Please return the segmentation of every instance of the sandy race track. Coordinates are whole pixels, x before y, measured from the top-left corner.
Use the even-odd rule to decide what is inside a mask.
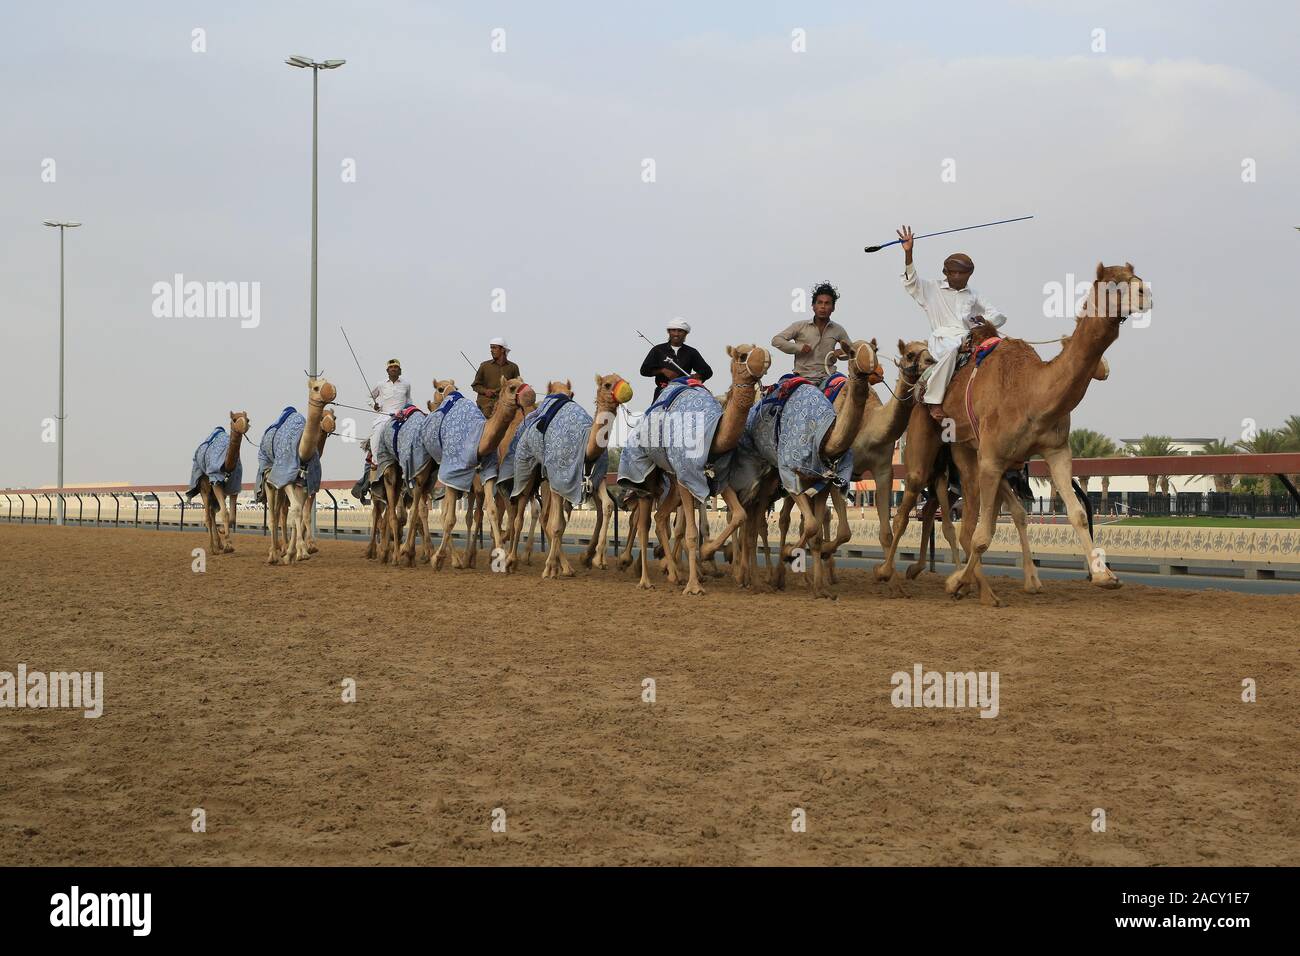
[[[575,580],[541,581],[539,562],[512,577],[480,571],[394,570],[364,561],[359,544],[326,542],[309,564],[269,569],[263,540],[240,535],[237,554],[209,559],[206,574],[191,571],[191,549],[207,545],[204,534],[0,526],[0,671],[103,671],[103,717],[63,709],[0,709],[0,864],[1300,864],[1297,638],[1300,598],[1178,591],[1133,585],[1105,594],[1083,583],[1047,582],[1047,593],[1032,598],[1003,581],[1001,610],[948,599],[934,574],[911,585],[911,600],[888,599],[863,571],[843,571],[836,602],[809,600],[795,575],[786,593],[749,595],[726,580],[706,582],[707,596],[688,600],[666,586],[639,593],[632,575],[581,570]],[[927,669],[1000,673],[999,715],[984,720],[975,709],[894,708],[891,674]],[[1258,702],[1242,703],[1242,678],[1258,681]],[[207,833],[191,832],[193,809],[206,810]],[[1092,832],[1094,807],[1106,810],[1106,833]],[[807,832],[791,832],[794,809],[806,811]],[[344,679],[356,680],[356,703],[342,702]],[[654,678],[656,702],[643,702],[642,679]],[[507,832],[492,832],[493,809],[503,809]]]

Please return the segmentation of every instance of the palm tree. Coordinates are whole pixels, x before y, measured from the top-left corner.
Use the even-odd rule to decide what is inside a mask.
[[[1289,451],[1289,437],[1285,429],[1260,429],[1253,440],[1238,442],[1236,446],[1239,451],[1254,454],[1269,454]],[[1258,476],[1258,480],[1252,483],[1252,491],[1259,493],[1283,493],[1280,484],[1270,476]]]
[[[1191,454],[1196,455],[1230,455],[1236,453],[1238,449],[1234,445],[1228,444],[1225,440],[1213,440]],[[1213,475],[1198,475],[1197,478],[1210,477],[1214,484],[1216,492],[1225,493],[1231,492],[1236,476],[1231,474],[1217,474]]]
[[[1283,434],[1290,451],[1300,451],[1300,415],[1292,415],[1287,418],[1280,430]]]
[[[1129,445],[1123,452],[1128,455],[1135,457],[1161,457],[1184,454],[1174,448],[1172,437],[1159,435],[1144,435],[1134,443]],[[1151,475],[1147,477],[1149,495],[1154,497],[1157,492],[1157,483],[1160,476]]]
[[[1105,458],[1114,456],[1117,449],[1115,442],[1098,432],[1088,429],[1080,428],[1071,431],[1069,437],[1072,458]],[[1078,481],[1086,494],[1088,490],[1088,476],[1079,476]],[[1103,478],[1103,497],[1108,493],[1108,478]]]

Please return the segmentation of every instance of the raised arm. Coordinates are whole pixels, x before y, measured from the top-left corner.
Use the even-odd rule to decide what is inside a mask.
[[[904,254],[905,269],[902,277],[902,281],[905,291],[924,308],[925,297],[923,285],[917,274],[913,260],[913,251],[914,239],[912,231],[909,226],[903,226],[897,232]]]

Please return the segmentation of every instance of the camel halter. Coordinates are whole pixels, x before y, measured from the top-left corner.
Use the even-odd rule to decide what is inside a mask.
[[[921,371],[919,364],[919,360],[906,367],[894,357],[893,362],[903,375],[915,374],[917,378],[904,388],[902,395],[898,394],[887,382],[882,382],[893,398],[901,402],[908,400],[917,388],[920,382]]]

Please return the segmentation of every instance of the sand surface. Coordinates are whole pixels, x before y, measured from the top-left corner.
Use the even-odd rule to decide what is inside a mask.
[[[1166,590],[1130,584],[1115,593],[1053,580],[1039,597],[1002,582],[1000,610],[947,599],[939,576],[923,575],[906,600],[888,598],[864,571],[842,571],[835,602],[809,600],[795,575],[785,593],[748,594],[723,578],[697,599],[665,586],[641,593],[632,574],[582,570],[574,580],[540,581],[540,562],[518,574],[380,567],[363,559],[360,544],[327,542],[308,564],[267,568],[262,540],[241,535],[236,554],[210,558],[204,575],[191,571],[191,549],[207,545],[204,533],[7,526],[0,526],[0,669],[104,671],[105,701],[99,720],[66,710],[0,709],[0,864],[1300,864],[1299,597]],[[1000,715],[983,720],[974,709],[894,708],[890,676],[919,662],[927,669],[999,672]],[[1258,702],[1241,702],[1241,681],[1257,680]],[[192,809],[206,810],[207,833],[191,832]],[[1106,810],[1107,832],[1092,832],[1093,808]],[[794,808],[806,811],[807,832],[791,832]],[[356,680],[356,703],[341,702],[344,679]],[[655,680],[656,703],[643,703],[643,679]],[[493,833],[493,809],[504,809],[506,833]]]

